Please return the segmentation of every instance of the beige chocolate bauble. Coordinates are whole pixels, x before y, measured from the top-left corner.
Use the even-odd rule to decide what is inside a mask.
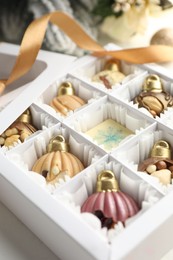
[[[34,171],[40,174],[46,178],[47,182],[54,184],[54,183],[58,182],[59,178],[63,175],[61,174],[64,173],[70,177],[72,177],[84,169],[84,168],[82,164],[78,158],[72,154],[68,152],[57,151],[55,152],[48,153],[39,158],[34,165],[32,169],[32,171]]]
[[[52,107],[58,112],[66,116],[69,111],[73,111],[78,108],[84,105],[85,103],[80,97],[73,95],[64,95],[56,97],[51,101],[50,106]]]
[[[57,97],[54,97],[50,103],[50,106],[55,109],[55,111],[65,116],[66,116],[69,111],[73,111],[78,108],[84,105],[85,105],[85,101],[79,97],[75,95],[75,90],[72,83],[68,81],[66,82],[64,82],[59,86],[58,93]]]
[[[69,111],[73,111],[78,108],[86,104],[84,100],[79,97],[75,95],[75,90],[72,84],[73,83],[66,81],[68,82],[64,82],[59,86],[58,93],[57,97],[53,98],[54,99],[50,102],[50,106],[57,112],[60,113],[65,116],[66,116]]]
[[[152,37],[150,43],[152,45],[164,45],[173,46],[173,28],[165,28],[163,29],[162,29],[156,32]]]
[[[84,169],[84,167],[80,160],[74,155],[69,152],[68,153],[69,147],[69,146],[66,142],[63,136],[59,135],[54,138],[51,139],[48,145],[47,149],[47,153],[40,157],[35,163],[32,168],[32,171],[36,171],[35,172],[40,174],[44,177],[45,177],[46,181],[51,184],[54,184],[59,181],[60,178],[63,178],[64,175],[69,175],[67,176],[72,177]]]

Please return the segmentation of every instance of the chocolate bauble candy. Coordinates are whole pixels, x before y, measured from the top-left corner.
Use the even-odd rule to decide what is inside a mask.
[[[53,99],[50,103],[50,106],[55,109],[55,111],[60,113],[65,116],[66,116],[69,111],[73,111],[78,108],[84,105],[85,103],[85,101],[79,97],[75,95],[75,91],[73,85],[69,82],[63,82],[60,86],[58,90],[58,96]]]
[[[170,183],[171,181],[171,175],[173,168],[173,160],[171,160],[171,148],[168,142],[167,142],[163,140],[158,140],[154,145],[151,150],[150,157],[142,162],[138,165],[138,171],[142,171],[147,173],[158,178],[162,184],[166,185]]]
[[[45,154],[38,159],[35,163],[32,168],[32,171],[36,172],[40,174],[46,178],[47,182],[53,184],[59,181],[59,179],[63,177],[65,175],[69,175],[67,176],[72,177],[84,169],[84,167],[80,160],[74,155],[68,152],[68,145],[65,141],[64,137],[60,135],[50,140],[48,147],[48,153]]]
[[[19,139],[21,142],[25,142],[23,141],[32,134],[38,130],[33,126],[31,124],[31,115],[29,110],[27,110],[8,128],[0,137],[0,145],[10,147],[8,146],[13,146],[16,141],[17,143]]]
[[[108,218],[112,218],[114,222],[118,222],[119,221],[124,222],[130,217],[134,216],[139,210],[139,208],[136,202],[130,196],[123,192],[118,190],[118,185],[114,175],[111,171],[103,171],[98,175],[97,182],[97,192],[88,197],[87,199],[82,206],[81,211],[82,212],[89,212],[94,214],[97,210],[98,210],[102,211],[105,217]]]
[[[160,113],[163,113],[168,107],[172,107],[173,105],[173,97],[168,93],[164,91],[163,86],[163,85],[160,79],[157,75],[153,74],[154,75],[150,75],[146,78],[142,87],[142,90],[140,94],[136,97],[135,96],[134,103],[138,103],[138,107],[143,107],[147,109],[153,116],[153,117],[160,116]]]
[[[61,151],[57,151],[55,152],[47,153],[37,160],[32,169],[32,171],[34,171],[44,176],[48,182],[54,183],[57,182],[60,177],[62,173],[64,173],[70,177],[72,177],[84,169],[83,165],[77,157],[70,153]]]
[[[52,107],[58,112],[66,116],[69,111],[73,111],[78,108],[79,108],[85,104],[85,102],[80,98],[74,95],[61,95],[63,96],[56,97],[51,101],[50,106]]]
[[[125,77],[125,75],[121,72],[120,71],[120,65],[118,61],[113,59],[107,61],[102,71],[99,72],[92,77],[92,81],[98,82],[104,84],[106,88],[111,89],[113,85],[114,85],[121,82]]]

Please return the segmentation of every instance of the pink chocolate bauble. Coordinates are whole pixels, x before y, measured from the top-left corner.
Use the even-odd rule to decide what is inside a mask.
[[[105,217],[110,218],[112,218],[114,222],[119,222],[117,221],[125,222],[128,218],[133,216],[138,213],[139,209],[139,208],[136,202],[128,195],[120,191],[109,191],[107,192],[97,192],[88,197],[88,198],[84,203],[81,209],[82,212],[86,212],[93,213],[97,210],[101,210],[105,216]]]

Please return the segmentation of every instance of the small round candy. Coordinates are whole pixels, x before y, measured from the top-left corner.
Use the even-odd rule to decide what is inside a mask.
[[[165,169],[167,169],[167,165],[166,162],[162,161],[160,161],[156,163],[156,166],[158,170]]]
[[[157,170],[156,165],[152,164],[150,166],[149,164],[147,168],[146,169],[147,173],[151,174],[151,173],[156,171]]]

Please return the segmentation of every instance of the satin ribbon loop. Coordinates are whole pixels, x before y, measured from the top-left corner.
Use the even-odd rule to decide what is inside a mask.
[[[173,48],[168,46],[163,46],[159,45],[140,48],[129,49],[113,51],[107,51],[99,44],[89,36],[73,18],[66,14],[60,11],[56,11],[45,15],[35,20],[29,25],[24,34],[21,44],[18,57],[17,55],[16,62],[7,80],[0,80],[0,93],[11,83],[20,78],[30,70],[34,63],[43,41],[48,24],[50,22],[54,24],[60,28],[75,43],[81,48],[94,53],[91,54],[97,57],[110,56],[119,60],[123,60],[135,64],[139,64],[159,62],[164,62],[173,61]]]
[[[1,79],[0,82],[0,94],[3,92],[6,86],[7,79]]]

